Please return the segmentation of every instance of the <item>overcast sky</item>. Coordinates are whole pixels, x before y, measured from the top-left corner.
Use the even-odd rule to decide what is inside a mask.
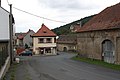
[[[66,23],[63,23],[51,21],[37,17],[21,12],[13,8],[13,15],[15,19],[16,32],[26,32],[30,29],[34,30],[35,32],[40,28],[42,23],[43,23],[48,27],[51,29],[64,25],[73,21],[78,20],[87,16],[88,16],[99,13],[100,12],[107,7],[111,6],[112,5],[116,4],[120,2],[120,0],[8,0],[9,3],[14,5],[12,6],[20,9],[31,13],[42,17],[48,18],[54,20],[65,22]],[[1,0],[2,4],[2,7],[9,11],[9,7],[7,3],[7,0]]]

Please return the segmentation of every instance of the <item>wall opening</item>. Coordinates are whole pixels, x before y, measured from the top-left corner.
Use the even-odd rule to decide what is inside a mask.
[[[104,40],[102,43],[102,60],[109,63],[114,63],[115,62],[114,53],[114,46],[111,40]]]
[[[63,51],[67,51],[67,47],[65,47],[64,46]]]

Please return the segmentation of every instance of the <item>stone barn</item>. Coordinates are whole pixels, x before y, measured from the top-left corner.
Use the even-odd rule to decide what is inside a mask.
[[[77,38],[76,34],[70,34],[68,35],[60,35],[58,39],[57,40],[57,50],[60,51],[76,51],[77,49],[77,45],[76,47],[77,42]]]
[[[111,6],[107,8],[95,16],[88,22],[82,27],[76,32],[78,32],[77,37],[77,50],[78,50],[80,55],[90,58],[102,60],[106,62],[111,63],[120,64],[120,3],[118,3],[118,4]]]

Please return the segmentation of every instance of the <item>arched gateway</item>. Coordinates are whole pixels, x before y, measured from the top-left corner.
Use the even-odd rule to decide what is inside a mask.
[[[110,63],[114,63],[115,62],[114,55],[114,46],[112,42],[113,41],[108,40],[104,40],[102,43],[102,56],[104,61]]]
[[[64,46],[63,51],[67,51],[67,47],[65,47]]]

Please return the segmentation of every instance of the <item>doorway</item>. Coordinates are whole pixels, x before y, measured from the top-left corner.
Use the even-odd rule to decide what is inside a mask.
[[[114,46],[112,42],[113,41],[108,40],[104,40],[102,43],[102,59],[106,62],[110,63],[114,63],[115,59],[114,58]]]
[[[39,52],[41,55],[44,54],[44,48],[40,48]]]
[[[67,51],[67,47],[65,47],[64,46],[63,51]]]

